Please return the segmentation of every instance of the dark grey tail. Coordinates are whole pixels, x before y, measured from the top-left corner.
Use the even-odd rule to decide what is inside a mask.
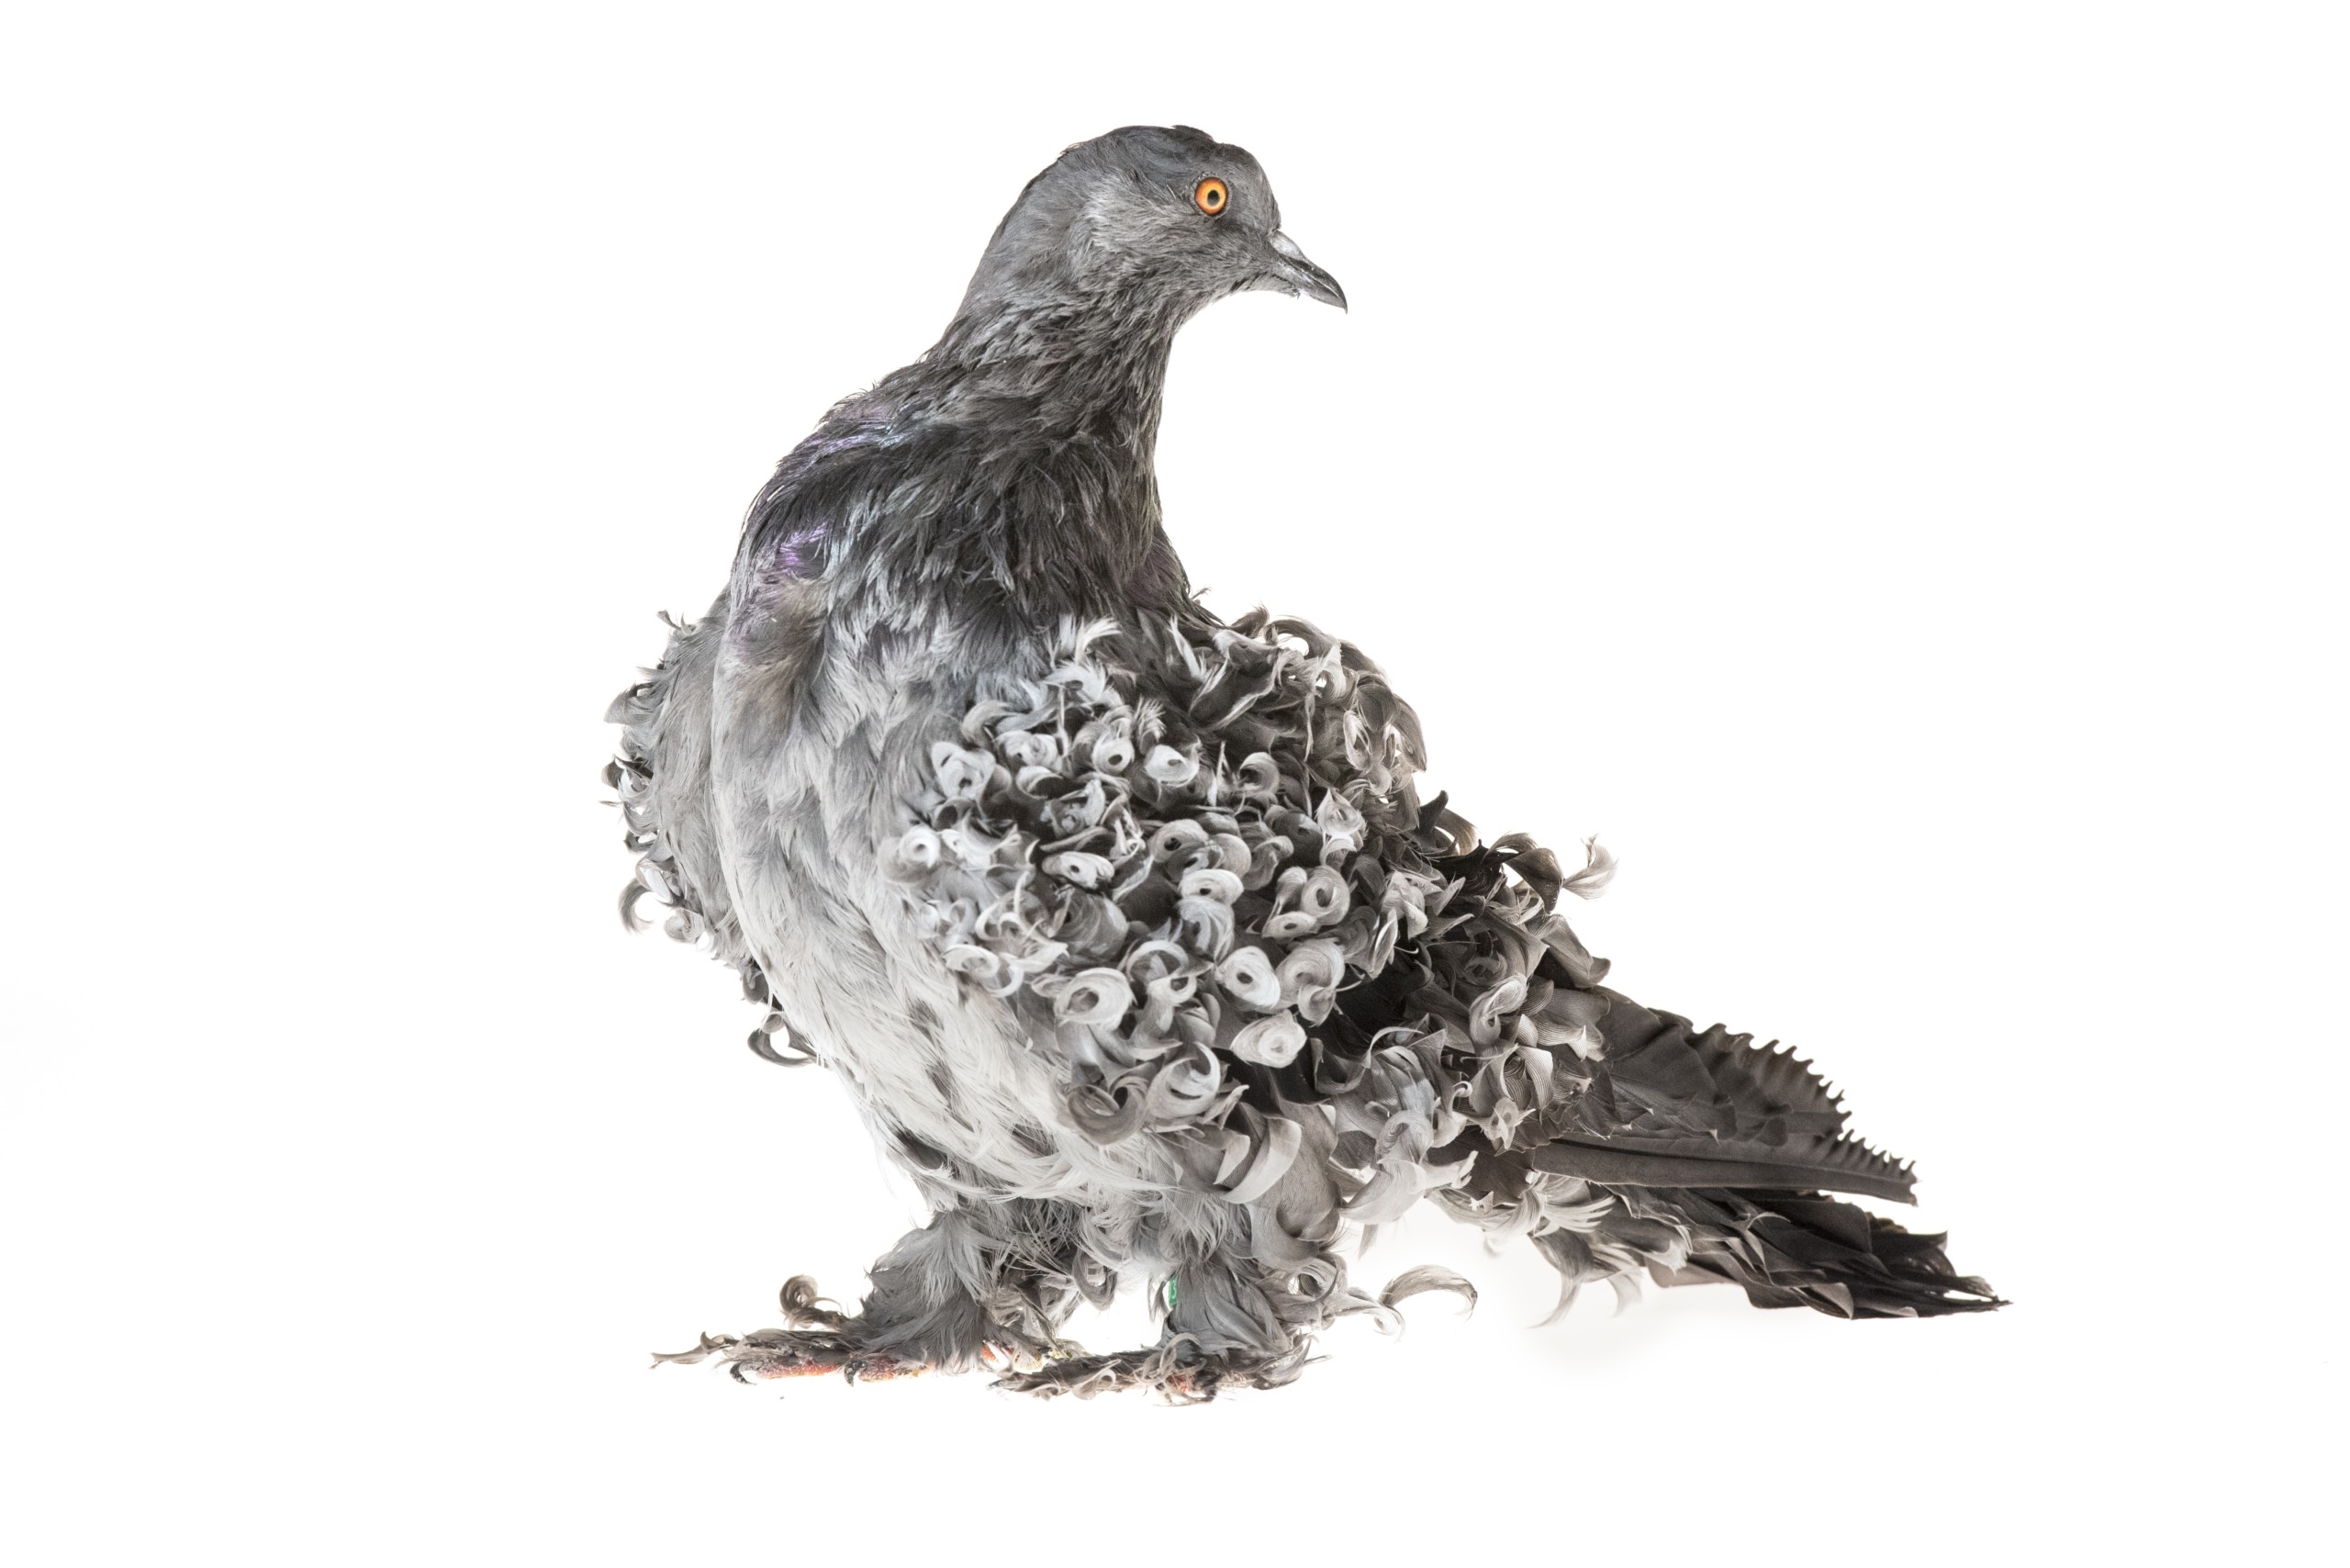
[[[1605,1049],[1569,1068],[1589,1084],[1535,1124],[1536,1142],[1500,1157],[1484,1185],[1514,1191],[1532,1175],[1570,1176],[1616,1196],[1623,1212],[1598,1221],[1588,1240],[1536,1238],[1572,1283],[1600,1274],[1612,1260],[1641,1259],[1660,1283],[1735,1282],[1757,1306],[1807,1306],[1844,1317],[1928,1316],[2003,1305],[1982,1279],[1954,1273],[1938,1235],[1917,1235],[1828,1193],[1856,1193],[1901,1203],[1912,1202],[1913,1170],[1849,1134],[1841,1100],[1796,1057],[1717,1026],[1705,1029],[1595,985],[1579,998],[1603,1035]]]
[[[1693,1235],[1687,1264],[1678,1271],[1649,1270],[1659,1283],[1668,1285],[1726,1281],[1740,1285],[1752,1304],[1765,1308],[1805,1306],[1846,1318],[1928,1316],[1990,1310],[2005,1305],[1981,1278],[1956,1275],[1942,1249],[1944,1236],[1916,1234],[1846,1203],[1813,1192],[1684,1188],[1641,1194],[1674,1211]]]

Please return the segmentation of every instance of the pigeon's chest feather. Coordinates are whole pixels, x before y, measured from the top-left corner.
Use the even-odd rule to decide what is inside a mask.
[[[923,809],[937,748],[951,742],[972,706],[977,681],[957,675],[945,647],[926,644],[819,655],[805,671],[782,722],[758,705],[779,695],[750,674],[722,684],[719,750],[730,888],[779,1006],[846,1084],[886,1146],[924,1169],[994,1192],[1048,1196],[1113,1186],[1146,1149],[1113,1161],[1058,1132],[1063,1088],[1011,1010],[969,986],[948,966],[893,854]]]
[[[776,856],[797,875],[831,881],[865,875],[877,864],[879,846],[902,832],[923,780],[923,764],[934,740],[951,734],[969,701],[964,685],[942,666],[943,650],[925,644],[850,652],[816,646],[787,665],[745,671],[722,687],[717,741],[739,854]]]

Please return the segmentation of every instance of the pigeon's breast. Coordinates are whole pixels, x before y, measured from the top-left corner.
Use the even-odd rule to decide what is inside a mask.
[[[883,1145],[925,1180],[987,1194],[1094,1200],[1162,1181],[1158,1157],[1139,1142],[1113,1151],[1081,1137],[1067,1124],[1061,1075],[1013,1008],[950,969],[937,939],[935,913],[913,894],[895,857],[920,816],[937,747],[954,745],[980,680],[957,673],[952,650],[931,645],[822,656],[801,674],[799,690],[780,695],[756,668],[720,669],[713,766],[730,892],[781,1012],[847,1086]]]

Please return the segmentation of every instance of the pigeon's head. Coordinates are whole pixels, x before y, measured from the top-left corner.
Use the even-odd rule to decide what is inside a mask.
[[[1128,127],[1072,147],[1031,182],[996,231],[971,283],[960,313],[965,319],[1026,308],[1073,313],[1120,330],[1170,330],[1212,301],[1246,289],[1275,289],[1345,307],[1340,286],[1281,231],[1279,208],[1269,182],[1254,157],[1192,128]]]

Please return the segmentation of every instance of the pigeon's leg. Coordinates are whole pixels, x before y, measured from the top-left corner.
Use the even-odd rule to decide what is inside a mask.
[[[839,1372],[851,1382],[886,1380],[931,1371],[965,1372],[987,1360],[1032,1364],[1067,1351],[1055,1332],[1080,1298],[1097,1295],[1073,1253],[1077,1215],[1066,1205],[1023,1202],[966,1204],[942,1212],[925,1227],[910,1233],[872,1267],[870,1293],[853,1316],[818,1295],[812,1280],[798,1275],[785,1284],[780,1298],[787,1328],[758,1330],[742,1337],[703,1335],[696,1347],[682,1352],[655,1354],[655,1363],[720,1358],[740,1381],[763,1380]]]
[[[1228,1388],[1270,1388],[1292,1381],[1306,1361],[1311,1333],[1330,1316],[1325,1302],[1296,1289],[1298,1276],[1279,1280],[1247,1257],[1214,1252],[1181,1261],[1161,1288],[1166,1332],[1154,1347],[1099,1355],[1079,1355],[1007,1374],[996,1386],[1042,1396],[1142,1389],[1177,1403],[1203,1403]]]

